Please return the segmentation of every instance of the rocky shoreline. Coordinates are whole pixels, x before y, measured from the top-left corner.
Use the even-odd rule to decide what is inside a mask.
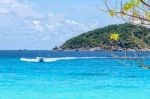
[[[150,48],[137,49],[136,47],[135,49],[129,48],[125,49],[118,47],[120,48],[116,47],[118,48],[114,47],[109,48],[105,49],[100,48],[102,47],[87,48],[80,48],[74,49],[66,48],[57,47],[53,48],[53,50],[58,51],[150,51]]]

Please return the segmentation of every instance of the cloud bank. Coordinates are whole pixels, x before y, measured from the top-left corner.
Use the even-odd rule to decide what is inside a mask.
[[[3,46],[3,49],[50,49],[57,45],[61,44],[70,38],[78,35],[84,32],[86,32],[92,29],[97,28],[98,24],[97,23],[91,24],[86,24],[72,20],[66,18],[65,16],[61,15],[57,15],[51,12],[45,13],[37,12],[32,9],[33,4],[24,0],[0,0],[0,36],[1,42],[0,40],[0,45]],[[14,46],[9,46],[12,45]]]

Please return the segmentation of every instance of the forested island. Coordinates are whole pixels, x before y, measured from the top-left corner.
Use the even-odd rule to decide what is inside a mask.
[[[150,48],[150,28],[142,27],[143,26],[134,25],[127,23],[124,24],[112,25],[107,26],[103,28],[99,28],[80,35],[76,37],[72,38],[64,43],[64,44],[58,47],[55,47],[54,50],[74,50],[81,51],[88,50],[92,51],[99,50],[133,50],[138,49],[149,50]],[[112,33],[118,33],[119,35],[119,40],[115,42],[113,42],[109,39],[109,35]]]

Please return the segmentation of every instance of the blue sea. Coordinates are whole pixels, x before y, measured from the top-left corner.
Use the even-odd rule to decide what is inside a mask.
[[[81,52],[73,51],[64,51],[66,52],[60,51],[30,51],[26,50],[22,51],[13,51],[0,51],[0,99],[150,99],[150,70],[147,70],[141,67],[137,61],[133,60],[127,60],[115,58],[111,58],[111,52],[97,52],[99,51],[91,52],[85,51]],[[35,62],[27,62],[19,60],[23,57],[26,58],[34,58],[38,56],[43,57],[47,57],[52,58],[58,61],[45,62],[41,63]],[[114,53],[120,56],[126,55],[134,56],[135,52],[116,52]],[[150,58],[145,58],[144,61],[146,65],[150,66]],[[142,57],[149,57],[150,52],[143,52]],[[136,52],[139,57],[140,56],[139,52]],[[74,59],[70,58],[72,57],[77,57]]]

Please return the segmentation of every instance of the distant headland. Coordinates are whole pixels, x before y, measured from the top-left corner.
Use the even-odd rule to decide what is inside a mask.
[[[113,25],[106,26],[106,27],[93,30],[86,33],[84,33],[65,42],[65,43],[58,47],[53,48],[53,50],[71,51],[96,51],[111,50],[118,51],[127,50],[132,51],[137,50],[150,51],[150,28],[142,27],[143,26],[134,25],[127,23],[123,24]],[[113,42],[109,39],[109,35],[114,32],[117,33],[119,33],[120,37],[119,41],[115,42]]]

